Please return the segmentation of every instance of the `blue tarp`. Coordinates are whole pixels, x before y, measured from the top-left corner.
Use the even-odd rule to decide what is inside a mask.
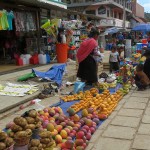
[[[131,30],[135,31],[141,31],[146,32],[150,31],[150,24],[140,24],[138,25]]]
[[[105,34],[113,34],[119,32],[119,29],[117,27],[114,27],[106,29]]]
[[[53,65],[48,71],[44,72],[37,71],[34,69],[32,69],[32,72],[35,73],[36,76],[44,79],[50,80],[55,82],[60,86],[62,82],[63,74],[65,70],[66,64],[63,64],[59,65]]]

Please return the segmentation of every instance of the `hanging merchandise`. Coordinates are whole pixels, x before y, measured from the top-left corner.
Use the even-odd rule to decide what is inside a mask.
[[[42,29],[46,31],[48,35],[52,35],[57,39],[56,37],[57,29],[59,22],[58,24],[59,19],[54,19],[56,20],[50,20],[52,21],[49,20],[44,24],[41,26],[41,30]]]
[[[7,12],[8,11],[4,10],[0,12],[0,22],[1,30],[7,30],[9,27],[7,16]]]
[[[14,12],[15,20],[16,31],[27,31],[27,32],[31,31],[35,31],[36,29],[36,27],[33,15],[31,12]]]
[[[11,12],[7,12],[7,17],[9,26],[9,30],[13,30],[13,27],[12,22],[14,18],[14,16],[13,11],[9,11]]]

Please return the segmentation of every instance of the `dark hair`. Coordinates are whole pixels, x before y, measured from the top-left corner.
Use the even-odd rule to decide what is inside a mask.
[[[139,64],[136,66],[136,70],[139,71],[143,71],[144,65],[143,64]]]
[[[111,50],[117,50],[117,47],[114,45],[112,45]]]
[[[148,50],[141,56],[149,57],[150,55],[150,51]]]
[[[90,38],[100,34],[98,30],[96,28],[92,28],[89,35]]]

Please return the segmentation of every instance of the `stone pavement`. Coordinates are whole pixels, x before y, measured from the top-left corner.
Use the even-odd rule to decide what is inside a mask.
[[[116,109],[115,110],[108,118],[98,129],[93,136],[86,150],[150,150],[150,98],[150,88],[145,91],[137,91],[134,87],[119,103]]]

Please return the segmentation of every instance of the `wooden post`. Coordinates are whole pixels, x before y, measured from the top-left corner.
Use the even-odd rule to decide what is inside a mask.
[[[40,51],[40,11],[36,11],[36,15],[37,23],[37,48],[39,54]]]

